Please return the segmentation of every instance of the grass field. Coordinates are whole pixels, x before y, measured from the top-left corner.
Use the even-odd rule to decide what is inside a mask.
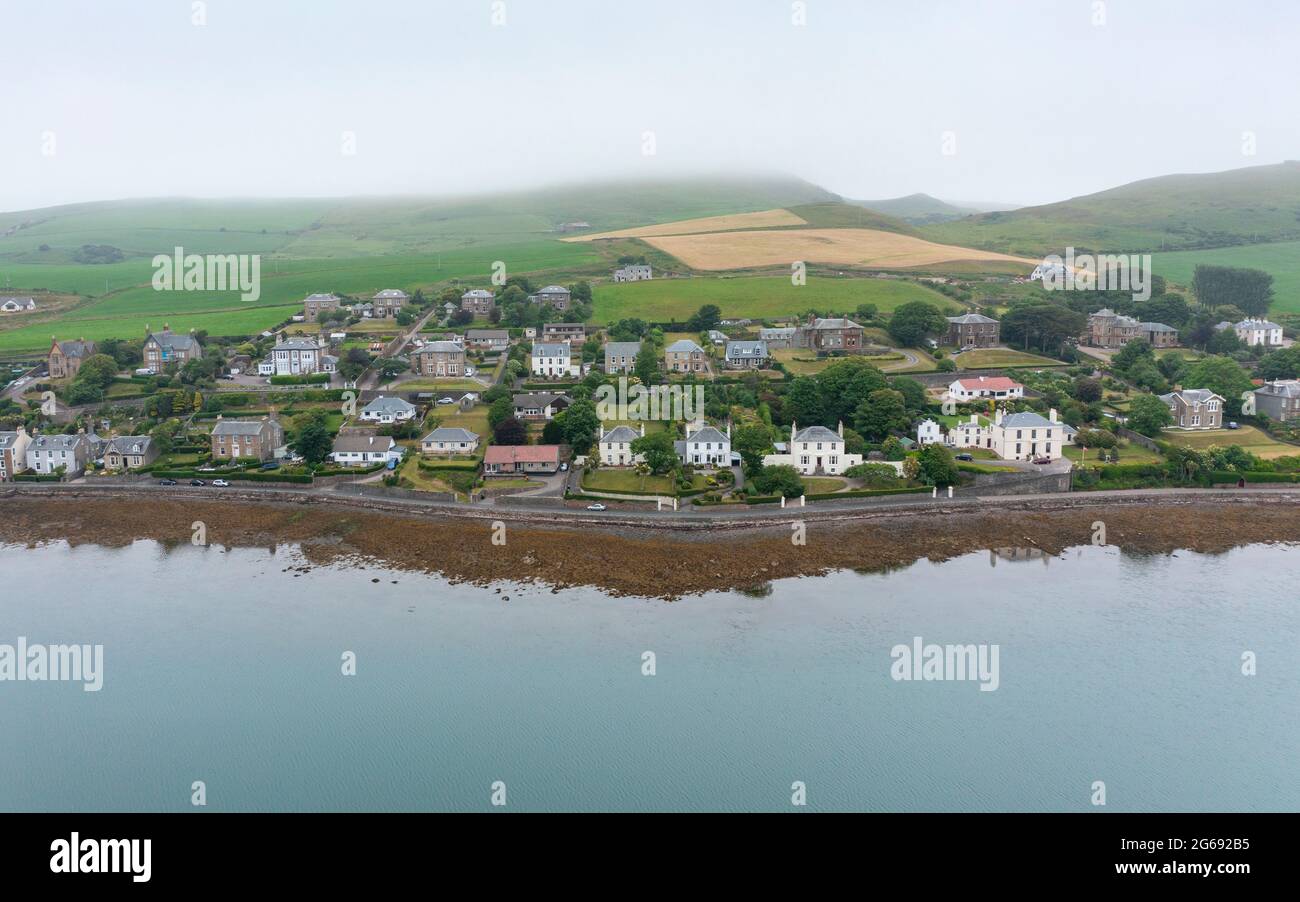
[[[1236,445],[1263,459],[1300,455],[1300,447],[1280,442],[1253,426],[1243,425],[1237,430],[1224,429],[1200,431],[1190,431],[1166,430],[1162,433],[1161,438],[1174,444],[1199,450],[1203,450],[1213,446],[1225,447],[1231,445]]]
[[[794,261],[894,269],[940,266],[961,261],[1014,263],[1031,269],[1038,261],[963,247],[935,243],[908,235],[875,229],[833,228],[825,229],[742,231],[655,237],[642,239],[648,244],[680,260],[695,270],[718,271],[775,266],[788,266]]]
[[[820,372],[832,363],[835,359],[829,357],[813,359],[813,353],[805,349],[779,349],[771,352],[772,359],[780,362],[792,373],[797,376],[812,375]]]
[[[836,492],[846,487],[847,483],[843,479],[828,477],[803,477],[802,481],[806,494],[816,494]]]
[[[993,348],[967,351],[952,358],[962,369],[982,369],[1025,366],[1061,367],[1068,365],[1061,361],[1010,349]]]
[[[584,474],[582,485],[584,489],[614,493],[623,492],[657,492],[666,496],[674,493],[675,487],[672,478],[660,476],[640,476],[629,469],[602,468]]]
[[[852,312],[859,304],[871,303],[884,313],[910,301],[925,301],[947,310],[958,310],[959,305],[937,292],[914,282],[894,279],[848,278],[809,278],[804,286],[794,286],[788,277],[742,277],[726,278],[699,277],[688,279],[668,279],[629,283],[604,283],[594,286],[593,303],[595,321],[604,325],[629,316],[657,322],[687,319],[705,304],[716,304],[724,317],[761,319],[803,314],[810,309]]]
[[[1153,254],[1152,261],[1155,272],[1172,282],[1190,289],[1196,265],[1205,264],[1260,269],[1273,275],[1275,296],[1272,309],[1277,312],[1300,313],[1300,240],[1268,244],[1256,244],[1205,250]]]
[[[782,208],[763,211],[700,218],[585,235],[564,239],[568,242],[582,242],[613,238],[638,238],[728,231],[743,229],[807,225],[806,220]]]

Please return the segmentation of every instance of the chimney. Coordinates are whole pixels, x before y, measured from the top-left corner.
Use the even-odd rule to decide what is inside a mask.
[[[996,425],[1001,425],[1003,418],[1003,412],[1000,408],[995,412],[994,423]]]
[[[645,428],[644,423],[643,421],[640,425],[640,433],[641,437],[645,437]]]
[[[792,421],[790,436],[790,452],[793,453],[794,449],[794,444],[796,432],[797,425],[797,421]]]
[[[844,436],[844,429],[842,419],[838,422],[837,431],[839,436],[842,440]]]
[[[1057,409],[1051,408],[1049,412],[1049,420],[1054,424],[1058,422],[1058,414]]]

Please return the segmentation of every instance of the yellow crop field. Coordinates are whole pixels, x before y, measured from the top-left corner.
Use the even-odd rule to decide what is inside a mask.
[[[568,242],[587,242],[599,239],[616,238],[641,238],[657,236],[685,235],[701,233],[734,231],[736,230],[807,225],[806,220],[784,209],[773,209],[765,211],[700,218],[573,237],[561,240]]]
[[[715,271],[790,264],[796,261],[903,269],[961,262],[987,263],[998,262],[1023,264],[1029,271],[1039,262],[1032,259],[962,247],[938,244],[910,236],[878,230],[845,228],[841,229],[821,229],[750,231],[653,236],[643,238],[647,243],[675,257],[696,270]]]

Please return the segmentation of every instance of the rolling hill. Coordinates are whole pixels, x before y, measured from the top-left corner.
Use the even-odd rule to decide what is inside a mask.
[[[1039,257],[1072,246],[1081,252],[1154,252],[1235,246],[1300,238],[1300,160],[1206,174],[1171,175],[1139,181],[1108,190],[1052,204],[983,214],[920,228],[929,240]]]
[[[898,218],[912,224],[929,224],[949,221],[980,213],[981,208],[957,206],[923,193],[917,193],[903,197],[880,200],[854,200],[849,203],[890,216]]]

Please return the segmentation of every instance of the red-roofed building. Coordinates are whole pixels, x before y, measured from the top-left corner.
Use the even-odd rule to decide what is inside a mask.
[[[982,399],[1006,400],[1024,398],[1024,386],[1009,378],[980,376],[980,377],[958,379],[950,384],[948,394],[951,399],[958,401],[966,401]]]
[[[558,471],[560,450],[559,445],[526,445],[516,446],[494,445],[487,448],[483,463],[485,476],[493,476],[536,473],[551,474]]]

